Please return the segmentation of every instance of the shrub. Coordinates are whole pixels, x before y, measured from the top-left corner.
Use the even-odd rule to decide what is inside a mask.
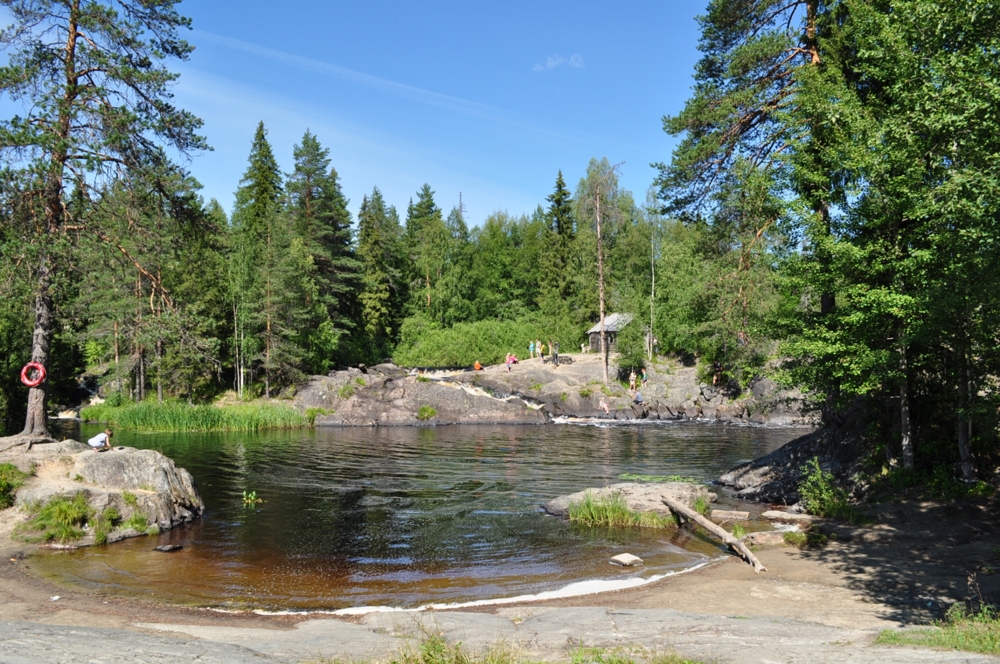
[[[360,377],[356,377],[355,381],[359,386],[364,387],[366,386],[366,382],[364,378]]]
[[[585,398],[589,398],[592,394],[592,390],[588,389],[581,389],[579,392],[580,397]]]
[[[55,496],[46,503],[33,505],[29,508],[32,518],[17,527],[17,532],[24,540],[32,542],[45,542],[55,540],[62,542],[78,539],[84,535],[82,528],[92,516],[92,510],[83,493],[78,493],[71,497]]]
[[[24,480],[28,475],[19,470],[17,467],[9,463],[0,464],[0,509],[10,507],[13,503],[16,492],[23,484]]]
[[[317,417],[322,415],[326,415],[332,412],[324,408],[312,407],[306,409],[305,413],[305,417],[309,425],[313,426]]]
[[[435,408],[425,405],[420,407],[417,416],[418,420],[425,421],[430,419],[436,416],[437,413]]]
[[[834,476],[820,467],[818,458],[814,457],[806,463],[806,473],[799,487],[800,497],[807,512],[823,517],[842,519],[857,524],[868,523],[870,520],[851,504],[846,491],[838,485]]]

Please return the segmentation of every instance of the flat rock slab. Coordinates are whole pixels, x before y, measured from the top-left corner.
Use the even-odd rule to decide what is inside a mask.
[[[760,546],[784,546],[786,543],[784,538],[785,532],[779,531],[759,531],[745,535],[742,539],[745,543]]]
[[[749,520],[750,516],[750,513],[746,511],[720,510],[712,510],[711,513],[710,518],[720,520]]]
[[[792,523],[796,523],[809,524],[818,518],[814,516],[806,514],[796,514],[787,512],[772,510],[761,513],[763,518],[773,521],[782,521]]]
[[[877,632],[828,626],[780,618],[739,618],[684,613],[666,609],[615,610],[598,607],[561,607],[522,606],[497,609],[496,613],[438,612],[384,612],[365,615],[355,624],[333,619],[307,620],[291,630],[234,628],[193,625],[143,624],[141,628],[185,634],[202,640],[198,644],[244,646],[272,659],[248,659],[244,661],[315,661],[324,658],[348,661],[370,660],[388,661],[402,648],[413,647],[428,634],[437,634],[476,653],[501,643],[516,650],[521,658],[568,662],[572,651],[581,647],[608,648],[637,646],[659,651],[674,651],[684,657],[705,661],[737,662],[741,664],[844,663],[852,664],[997,663],[994,657],[969,653],[869,646]],[[142,635],[123,637],[118,630],[87,630],[94,633],[91,643],[81,644],[75,658],[58,661],[91,661],[83,657],[103,648],[110,652],[119,638],[128,638],[133,648],[154,637]],[[48,648],[50,644],[35,642],[36,648]],[[181,661],[149,658],[141,661]],[[6,641],[4,632],[0,629],[0,640]],[[43,658],[31,661],[57,661]]]
[[[637,556],[627,553],[619,554],[611,558],[611,562],[626,567],[644,565],[643,560]]]
[[[665,494],[692,507],[699,495],[710,502],[717,501],[717,494],[710,492],[706,486],[697,484],[680,482],[668,483],[621,483],[599,488],[592,488],[556,498],[543,506],[546,512],[556,516],[567,517],[569,512],[569,504],[582,502],[589,491],[595,500],[605,499],[616,493],[624,497],[629,509],[636,512],[652,512],[666,516],[670,515],[669,509],[662,503],[661,495]]]

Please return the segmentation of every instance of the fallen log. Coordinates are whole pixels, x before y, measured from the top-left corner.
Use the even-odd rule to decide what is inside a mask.
[[[680,517],[685,518],[696,523],[716,536],[745,559],[748,563],[752,565],[756,574],[767,570],[753,554],[746,545],[721,528],[686,505],[665,495],[661,495],[662,502],[673,512]]]

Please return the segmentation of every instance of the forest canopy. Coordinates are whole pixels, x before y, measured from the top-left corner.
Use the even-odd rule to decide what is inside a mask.
[[[678,147],[651,171],[651,188],[640,196],[621,188],[611,159],[592,158],[575,184],[555,172],[549,195],[527,214],[498,210],[481,219],[469,219],[461,200],[441,201],[428,183],[397,209],[374,184],[361,201],[347,201],[330,147],[303,126],[290,174],[281,171],[262,122],[248,138],[247,164],[230,211],[199,195],[199,186],[171,155],[192,155],[208,147],[197,118],[171,105],[169,61],[188,58],[192,48],[177,33],[190,24],[170,3],[127,2],[130,19],[105,20],[106,4],[10,0],[14,25],[0,35],[8,60],[0,69],[0,98],[30,102],[31,114],[0,120],[0,147],[5,163],[0,189],[0,412],[6,431],[39,431],[31,412],[74,400],[80,377],[112,399],[207,401],[230,389],[240,398],[271,398],[310,375],[392,359],[404,365],[457,366],[496,362],[537,338],[575,350],[599,315],[598,249],[608,312],[631,312],[658,339],[658,351],[720,366],[735,390],[765,375],[802,389],[829,418],[852,407],[866,412],[876,456],[906,466],[953,464],[967,480],[997,456],[1000,217],[1000,4],[985,0],[711,0],[699,20],[701,54],[690,99],[662,123]],[[45,363],[51,376],[44,390],[27,391],[16,377],[29,359]],[[623,335],[622,360],[632,366],[652,360],[641,334]]]

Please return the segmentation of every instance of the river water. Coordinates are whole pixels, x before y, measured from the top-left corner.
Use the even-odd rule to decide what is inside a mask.
[[[606,425],[464,426],[425,428],[323,429],[244,434],[116,434],[116,444],[160,450],[192,473],[206,504],[206,514],[195,523],[154,537],[137,538],[113,545],[33,556],[29,565],[42,576],[76,589],[216,608],[275,610],[333,610],[367,606],[411,607],[538,594],[595,579],[622,586],[691,567],[723,553],[715,544],[682,531],[588,529],[544,514],[539,505],[559,495],[622,481],[621,474],[678,475],[709,481],[739,462],[765,454],[808,430],[691,423],[610,424]],[[613,567],[608,558],[624,551],[645,559],[640,569]],[[244,506],[243,493],[252,491],[265,502],[252,507]],[[182,549],[170,554],[151,551],[159,544],[182,544]],[[85,440],[99,428],[84,424],[77,439]]]

